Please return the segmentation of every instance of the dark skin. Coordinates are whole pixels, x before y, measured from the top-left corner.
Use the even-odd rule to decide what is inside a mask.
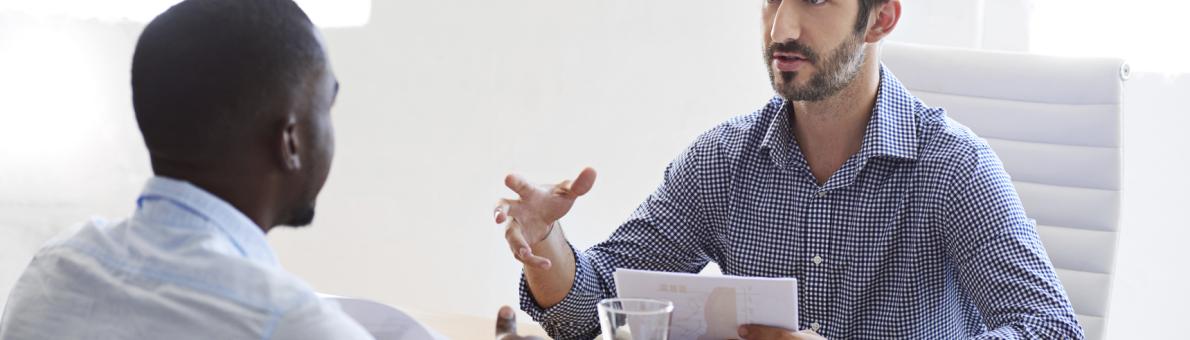
[[[152,166],[155,174],[186,181],[226,201],[250,219],[266,233],[275,226],[293,224],[305,207],[313,207],[314,200],[326,180],[333,157],[334,142],[330,111],[336,99],[340,86],[329,65],[323,63],[311,71],[304,84],[296,85],[294,90],[302,94],[275,106],[288,108],[271,114],[270,122],[256,128],[256,138],[244,142],[232,152],[227,152],[216,161],[196,161],[183,154],[173,154],[160,150],[150,150]],[[509,306],[503,306],[497,314],[496,340],[544,340],[534,336],[523,337],[516,334],[515,314]]]
[[[515,314],[511,307],[507,306],[502,306],[498,312],[496,325],[495,340],[544,340],[543,338],[535,336],[521,336],[517,334]]]
[[[173,155],[163,151],[149,149],[155,174],[187,181],[226,201],[250,219],[266,233],[277,225],[299,225],[309,223],[303,220],[303,215],[312,213],[314,202],[327,177],[333,157],[334,141],[330,112],[338,93],[339,84],[328,64],[324,62],[308,71],[303,83],[293,85],[293,98],[278,98],[275,112],[270,112],[251,129],[256,133],[233,150],[229,150],[216,160],[187,160],[184,155]]]

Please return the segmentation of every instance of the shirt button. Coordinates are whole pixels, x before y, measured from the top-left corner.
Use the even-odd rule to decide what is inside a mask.
[[[812,258],[812,262],[816,265],[818,265],[822,263],[823,262],[823,258],[819,256],[815,256]]]
[[[817,193],[818,197],[823,197],[827,196],[827,192],[825,191],[820,191]]]
[[[818,330],[822,327],[821,326],[819,323],[815,322],[810,325],[811,330],[815,332],[820,331]]]

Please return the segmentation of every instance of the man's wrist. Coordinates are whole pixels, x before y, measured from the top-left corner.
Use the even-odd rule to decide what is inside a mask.
[[[560,229],[560,221],[555,221],[548,226],[549,229],[546,234],[542,239],[530,244],[531,247],[535,247],[542,243],[547,241],[556,233],[556,229]]]
[[[560,222],[556,221],[551,223],[545,237],[539,241],[530,244],[530,247],[535,254],[553,259],[551,256],[564,250],[568,250],[569,246],[565,239],[564,233],[561,229]]]

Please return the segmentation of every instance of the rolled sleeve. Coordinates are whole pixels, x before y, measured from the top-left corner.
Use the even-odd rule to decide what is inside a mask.
[[[543,308],[539,305],[531,292],[523,272],[519,284],[521,308],[535,320],[540,323],[550,336],[556,339],[593,339],[599,334],[598,321],[596,310],[596,304],[606,296],[600,288],[600,285],[594,282],[597,278],[589,258],[580,252],[576,251],[573,245],[569,245],[571,250],[575,255],[576,268],[574,282],[570,290],[561,302],[549,308]]]

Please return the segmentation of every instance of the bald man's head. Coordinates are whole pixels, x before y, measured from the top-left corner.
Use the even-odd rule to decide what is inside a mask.
[[[331,70],[318,33],[302,10],[290,0],[186,0],[170,8],[148,24],[137,43],[132,66],[132,91],[136,116],[156,174],[190,181],[232,203],[267,230],[274,225],[306,225],[312,220],[314,201],[326,179],[333,156],[333,134],[329,114],[339,86]]]
[[[186,162],[206,162],[238,149],[251,140],[262,124],[266,125],[279,114],[300,105],[305,84],[327,60],[310,21],[298,6],[289,0],[189,0],[177,4],[156,18],[146,27],[137,44],[132,64],[132,89],[136,116],[146,143],[153,156]]]

